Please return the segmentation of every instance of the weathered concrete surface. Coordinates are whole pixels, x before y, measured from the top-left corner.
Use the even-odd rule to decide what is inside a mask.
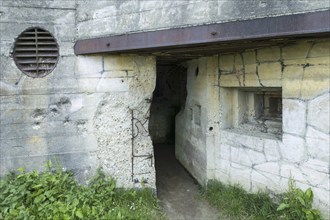
[[[22,166],[40,170],[48,159],[59,157],[65,169],[73,169],[82,181],[86,180],[98,166],[103,165],[107,173],[113,175],[122,186],[140,186],[142,180],[151,187],[155,186],[154,160],[148,129],[149,100],[155,87],[156,71],[155,57],[123,56],[87,56],[75,57],[72,49],[76,39],[131,32],[162,29],[192,25],[250,19],[261,17],[324,10],[328,9],[330,4],[328,0],[284,1],[169,1],[94,1],[90,0],[78,1],[12,1],[2,0],[0,12],[0,107],[1,111],[0,162],[0,175]],[[329,209],[329,68],[330,44],[329,39],[308,39],[279,47],[261,48],[194,60],[187,63],[188,71],[187,91],[188,95],[185,107],[177,116],[176,133],[176,156],[202,185],[212,178],[233,183],[244,183],[245,188],[252,191],[260,188],[278,192],[286,188],[290,173],[302,188],[312,187],[315,193],[315,204],[324,210]],[[57,40],[60,47],[59,63],[51,74],[41,79],[31,79],[20,72],[11,57],[14,40],[23,31],[30,27],[41,27],[51,32]],[[253,105],[258,101],[245,91],[246,86],[261,89],[276,88],[282,91],[282,112],[283,134],[264,133],[264,124],[248,124],[257,115]],[[278,124],[274,123],[266,128],[278,129]]]
[[[78,57],[76,70],[73,66],[73,77],[68,79],[74,80],[73,85],[57,83],[53,75],[40,79],[31,79],[25,76],[20,82],[22,90],[14,86],[9,92],[7,87],[2,87],[1,108],[1,175],[26,164],[27,168],[39,170],[43,168],[42,164],[48,159],[58,157],[66,169],[81,170],[76,174],[84,181],[99,166],[103,166],[105,171],[117,179],[119,185],[130,187],[134,185],[140,186],[142,180],[150,187],[155,188],[155,177],[153,153],[151,140],[148,134],[148,117],[150,104],[145,99],[150,99],[155,86],[155,58],[151,57],[127,56],[91,56],[89,57]],[[35,163],[28,162],[30,158],[34,158]],[[132,135],[135,137],[132,144]],[[95,67],[88,69],[89,65]],[[78,161],[83,161],[82,165]]]
[[[1,57],[0,102],[1,114],[0,159],[1,165],[0,172],[2,176],[10,170],[25,166],[29,169],[42,170],[46,161],[56,157],[61,161],[64,168],[74,170],[78,177],[83,183],[91,175],[98,166],[104,166],[106,172],[117,178],[119,185],[131,187],[140,185],[142,180],[154,189],[155,185],[151,139],[144,133],[139,133],[132,124],[146,120],[150,104],[144,100],[150,98],[155,86],[155,59],[148,57],[118,56],[102,56],[74,57],[73,47],[76,36],[76,1],[1,1],[0,27],[1,35]],[[27,77],[18,70],[11,55],[15,38],[28,27],[41,27],[53,34],[59,44],[60,58],[55,70],[47,77],[34,79]],[[134,149],[132,149],[132,133],[137,136],[134,140]],[[132,123],[131,113],[133,109],[135,118]],[[148,155],[144,157],[132,157],[133,151],[135,156]],[[147,131],[148,122],[144,126]]]
[[[246,189],[250,191],[256,191],[260,189],[278,193],[287,189],[288,180],[290,176],[296,181],[298,186],[304,189],[311,187],[315,193],[315,204],[327,216],[330,203],[330,186],[329,121],[329,82],[330,62],[329,39],[311,39],[299,41],[289,46],[264,48],[223,55],[219,54],[219,59],[211,57],[188,62],[188,78],[187,91],[188,95],[184,110],[177,115],[176,130],[176,153],[179,160],[200,183],[213,178],[229,183],[239,183]],[[258,102],[257,95],[250,95],[251,91],[258,89],[265,91],[282,91],[282,109],[281,122],[256,122]],[[200,106],[201,112],[201,125],[195,124],[196,104]],[[197,65],[200,72],[196,74]],[[327,46],[323,50],[320,45]]]
[[[218,124],[218,118],[215,114],[217,111],[217,106],[210,103],[208,98],[216,100],[218,99],[217,92],[213,89],[216,75],[216,59],[208,58],[188,62],[187,81],[187,94],[185,108],[180,111],[176,117],[176,136],[175,140],[176,150],[176,157],[183,165],[201,184],[205,184],[208,177],[208,169],[207,164],[210,156],[207,151],[214,147],[214,130],[216,131]]]
[[[134,181],[138,187],[143,180],[147,186],[155,188],[155,177],[153,151],[151,140],[148,134],[148,123],[150,103],[148,101],[151,97],[156,81],[155,58],[151,57],[125,56],[108,56],[104,58],[104,71],[109,68],[118,71],[122,71],[122,75],[120,83],[124,85],[127,84],[128,91],[123,93],[111,92],[111,86],[107,87],[109,92],[104,93],[98,103],[93,120],[93,126],[95,134],[97,138],[98,146],[96,153],[98,159],[103,167],[104,166],[107,173],[116,178],[119,184],[128,187],[133,185]],[[133,76],[126,75],[126,71],[133,71]],[[103,80],[102,72],[99,77],[99,80]]]
[[[76,15],[75,2],[59,1],[1,1],[0,18],[0,61],[0,107],[1,111],[0,134],[0,175],[4,175],[10,170],[25,166],[29,169],[43,170],[46,160],[59,158],[64,168],[74,170],[80,180],[84,181],[95,166],[95,157],[87,152],[96,148],[96,139],[85,137],[87,116],[79,115],[82,107],[83,94],[78,91],[77,80],[75,76],[75,57],[73,51],[73,46],[76,34],[75,27],[75,19]],[[30,27],[40,27],[49,31],[56,39],[59,45],[60,58],[55,70],[45,78],[39,79],[31,79],[19,71],[11,57],[14,41],[21,32]]]
[[[227,155],[220,153],[220,157],[230,162],[230,167],[243,166],[239,169],[251,172],[249,175],[238,175],[229,168],[224,170],[220,168],[220,172],[225,172],[229,182],[250,182],[250,184],[243,184],[246,188],[254,191],[260,188],[266,188],[272,191],[280,192],[286,189],[288,178],[293,177],[299,186],[305,189],[310,186],[315,192],[315,204],[325,212],[329,207],[329,197],[323,195],[319,192],[329,195],[329,126],[327,123],[329,120],[329,62],[323,62],[321,58],[330,56],[325,54],[319,56],[319,61],[313,59],[313,64],[309,64],[309,60],[320,50],[316,45],[329,43],[329,40],[317,40],[306,42],[303,41],[289,47],[283,47],[282,54],[279,54],[286,66],[282,68],[282,72],[277,68],[268,67],[269,73],[280,77],[277,81],[282,88],[283,104],[283,132],[282,140],[267,140],[261,136],[252,142],[254,147],[260,143],[262,148],[250,151],[245,138],[246,134],[239,133],[231,138],[225,135],[225,131],[221,131],[221,140],[228,144],[231,155],[229,160]],[[259,78],[258,82],[264,86],[278,86],[278,85],[266,82],[271,76],[262,79],[263,71],[260,67],[258,74]],[[273,58],[267,58],[268,61],[262,62],[278,62],[278,48],[273,48]],[[243,152],[233,155],[232,153],[236,151],[237,147]],[[320,152],[318,157],[315,153],[316,149]],[[299,53],[295,53],[291,50],[297,50],[299,48]],[[227,86],[227,82],[221,82],[223,86]],[[324,136],[317,136],[316,131]],[[235,159],[245,156],[241,160]],[[312,129],[309,125],[313,126],[316,130]],[[251,161],[250,165],[245,161]],[[310,165],[312,160],[314,165]],[[221,178],[221,173],[218,178]]]
[[[330,3],[326,0],[312,1],[314,0],[296,1],[283,0],[281,1],[261,1],[263,0],[247,1],[215,0],[210,1],[196,0],[171,1],[165,0],[146,0],[132,1],[128,0],[120,1],[113,0],[103,1],[98,1],[85,0],[81,1],[77,1],[77,29],[79,38],[88,38],[107,35],[120,34],[131,32],[171,28],[175,27],[201,24],[208,23],[217,23],[238,20],[242,20],[299,13],[304,13],[321,10],[326,10],[330,7]]]
[[[16,8],[23,7],[27,7],[51,9],[76,9],[76,2],[73,0],[68,0],[70,1],[64,0],[55,0],[57,1],[49,0],[44,1],[24,0],[18,0],[12,1],[8,0],[5,0],[1,1],[1,6],[18,7]]]

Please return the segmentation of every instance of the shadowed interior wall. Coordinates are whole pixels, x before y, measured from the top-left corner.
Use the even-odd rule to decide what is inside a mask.
[[[186,95],[186,68],[182,65],[177,64],[173,65],[157,65],[157,74],[156,87],[153,93],[152,105],[150,111],[150,117],[149,128],[151,137],[154,144],[167,143],[173,143],[175,136],[175,116],[184,106]]]

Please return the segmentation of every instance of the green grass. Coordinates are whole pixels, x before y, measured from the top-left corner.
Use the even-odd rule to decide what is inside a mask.
[[[220,182],[216,181],[209,181],[207,188],[203,190],[203,196],[208,200],[210,204],[217,208],[219,211],[227,216],[231,219],[254,219],[258,220],[271,219],[278,219],[280,218],[279,214],[276,210],[279,205],[274,203],[268,194],[261,192],[254,194],[248,193],[241,187],[237,185],[232,186],[230,185],[226,185]]]
[[[34,172],[25,172],[22,168],[18,174],[12,173],[8,175],[0,181],[0,219],[62,219],[160,219],[164,218],[159,208],[158,202],[150,189],[144,188],[139,190],[116,188],[115,182],[112,178],[108,177],[100,170],[87,186],[81,185],[76,182],[71,172],[62,172],[61,166],[54,170],[50,168],[47,172],[42,173]]]

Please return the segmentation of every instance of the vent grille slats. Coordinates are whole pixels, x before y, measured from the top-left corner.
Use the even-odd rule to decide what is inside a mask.
[[[57,46],[57,43],[55,42],[38,42],[38,45],[52,45]],[[34,42],[17,42],[16,45],[36,45],[36,43]]]
[[[31,53],[23,52],[25,53],[20,53],[16,55],[17,59],[19,57],[37,57],[36,61],[37,60],[41,61],[44,60],[43,57],[57,57],[57,55],[52,53],[46,53],[42,52],[36,53]]]
[[[37,67],[35,66],[31,67],[23,67],[22,69],[25,71],[31,71],[35,69]],[[38,69],[42,71],[47,71],[50,69],[47,67],[40,67],[39,65]]]
[[[36,64],[36,60],[34,59],[24,59],[26,60],[22,60],[21,63],[22,67],[23,65],[32,64]],[[51,63],[56,64],[57,62],[57,60],[55,59],[51,59],[47,60],[43,60],[42,63]]]
[[[59,48],[57,43],[54,37],[47,31],[40,28],[35,27],[28,29],[18,36],[15,43],[13,54],[15,62],[17,66],[22,72],[31,77],[35,78],[39,77],[43,77],[47,75],[54,70],[58,61],[59,57]]]
[[[20,40],[36,40],[34,39],[43,40],[51,40],[54,38],[50,37],[40,37],[42,36],[35,38],[37,37],[21,37]]]
[[[22,48],[17,48],[16,51],[36,51],[36,48],[34,47],[20,47]],[[39,46],[38,51],[58,51],[58,50],[57,48],[47,47],[40,47]]]

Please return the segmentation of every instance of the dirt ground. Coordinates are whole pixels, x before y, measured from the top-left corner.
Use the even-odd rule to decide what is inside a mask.
[[[219,212],[214,208],[209,205],[206,201],[201,198],[199,190],[199,186],[175,158],[174,153],[174,145],[163,144],[161,145],[156,145],[155,148],[156,172],[157,184],[157,195],[161,202],[161,206],[169,219],[185,219],[189,220],[198,219],[202,220],[211,219],[225,219],[219,216]]]

